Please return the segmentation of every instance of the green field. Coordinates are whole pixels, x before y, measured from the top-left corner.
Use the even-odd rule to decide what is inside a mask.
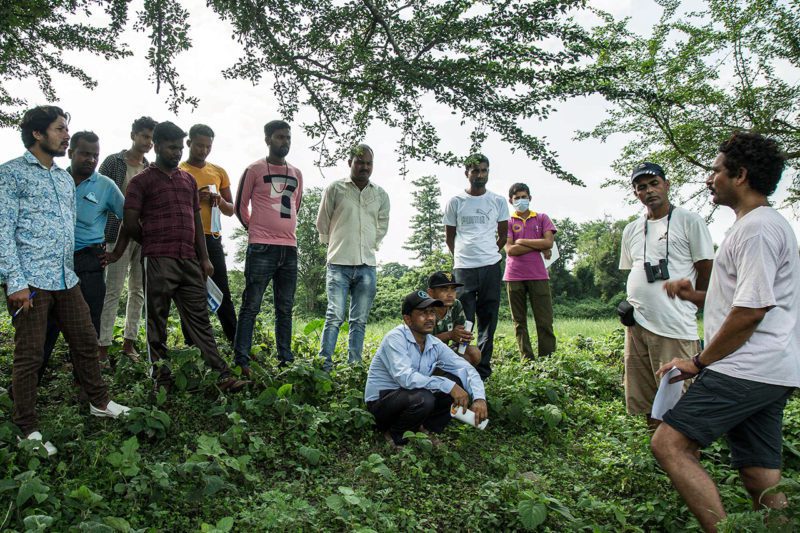
[[[171,358],[179,389],[166,397],[153,394],[144,367],[121,361],[109,377],[116,400],[136,408],[125,423],[93,418],[77,400],[70,373],[56,353],[57,370],[45,378],[39,402],[43,433],[59,447],[59,454],[51,460],[16,444],[16,430],[9,421],[10,399],[0,393],[0,530],[63,531],[500,531],[532,529],[547,531],[694,531],[699,529],[650,455],[648,433],[642,421],[625,416],[622,392],[622,328],[612,321],[561,320],[556,325],[560,349],[550,358],[533,362],[521,361],[515,350],[511,323],[500,323],[493,374],[487,385],[491,422],[484,433],[454,422],[436,447],[421,433],[401,451],[393,452],[373,430],[362,400],[366,366],[340,367],[328,376],[311,360],[318,349],[318,331],[303,335],[304,323],[296,322],[294,346],[298,361],[288,369],[278,370],[272,359],[271,322],[259,323],[256,332],[266,363],[255,367],[257,386],[241,396],[219,396],[211,376],[194,350],[173,350]],[[733,514],[724,525],[725,531],[759,530],[764,516],[749,511],[745,491],[728,465],[728,448],[720,441],[704,452],[703,461],[719,484],[727,510]],[[800,474],[800,400],[793,398],[785,415],[785,477],[796,480]],[[7,318],[0,322],[0,374],[9,380],[12,354],[11,331]],[[366,350],[370,358],[391,323],[369,326]],[[179,325],[171,320],[172,339],[180,346]],[[346,357],[344,337],[337,348],[337,358]],[[789,487],[794,510],[800,492]]]

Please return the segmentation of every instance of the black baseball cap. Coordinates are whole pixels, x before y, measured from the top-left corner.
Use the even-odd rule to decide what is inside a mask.
[[[461,287],[464,285],[456,282],[454,277],[451,272],[441,271],[437,271],[432,274],[429,278],[428,283],[428,288],[447,287],[451,286],[456,287]]]
[[[661,166],[657,164],[649,162],[643,162],[635,167],[632,172],[631,181],[635,181],[639,177],[645,175],[650,175],[659,176],[666,180],[665,172]]]
[[[432,298],[424,291],[414,291],[406,296],[403,301],[402,310],[402,315],[410,315],[414,309],[424,309],[432,306],[435,307],[444,307],[444,303],[440,300]]]

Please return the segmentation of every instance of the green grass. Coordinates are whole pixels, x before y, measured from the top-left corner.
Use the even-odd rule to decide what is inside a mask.
[[[303,336],[301,324],[295,323],[295,364],[285,369],[276,368],[270,322],[258,321],[255,341],[264,347],[264,366],[254,365],[256,387],[238,396],[221,396],[195,350],[170,351],[171,365],[181,384],[170,396],[152,395],[144,366],[122,361],[108,378],[115,399],[136,409],[126,422],[116,422],[87,416],[87,407],[76,400],[70,371],[55,372],[43,384],[38,405],[43,433],[61,449],[52,460],[17,445],[8,396],[0,392],[0,530],[63,531],[514,531],[533,528],[545,531],[696,531],[700,530],[649,452],[649,436],[643,420],[626,416],[622,391],[622,330],[613,321],[591,322],[568,320],[555,323],[560,347],[554,356],[531,362],[518,357],[510,323],[503,322],[497,339],[492,379],[487,384],[491,420],[486,432],[453,423],[442,436],[443,446],[437,448],[420,433],[401,451],[394,453],[372,429],[372,419],[362,403],[367,364],[391,322],[368,327],[364,365],[338,367],[330,377],[311,362],[319,348],[318,335]],[[727,446],[720,440],[704,452],[702,461],[717,482],[728,512],[737,513],[726,531],[757,530],[764,516],[750,513],[746,495],[730,466]],[[784,422],[786,478],[800,478],[800,398],[788,403]],[[9,376],[13,349],[8,321],[0,320],[0,376]],[[346,337],[341,335],[335,356],[340,361],[346,358]],[[788,487],[794,513],[800,491]],[[171,320],[171,340],[179,339],[178,324]]]

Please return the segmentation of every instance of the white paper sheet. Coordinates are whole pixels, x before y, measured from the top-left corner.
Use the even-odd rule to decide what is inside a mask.
[[[548,268],[560,257],[558,247],[556,242],[554,240],[553,246],[551,250],[551,255],[550,259],[544,258],[544,253],[543,256],[544,264],[545,268]]]
[[[680,375],[680,371],[674,367],[662,377],[653,404],[652,410],[650,417],[656,420],[663,420],[663,416],[668,410],[672,409],[682,396],[684,382],[680,381],[670,384],[669,380],[674,377]]]
[[[208,277],[206,285],[207,285],[207,302],[209,309],[212,313],[216,313],[221,305],[223,298],[223,293],[210,277]]]

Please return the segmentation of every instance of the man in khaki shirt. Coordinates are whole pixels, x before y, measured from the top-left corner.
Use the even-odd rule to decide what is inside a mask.
[[[382,188],[370,181],[373,167],[373,151],[369,146],[362,144],[354,148],[348,161],[351,170],[350,177],[333,182],[325,190],[321,201],[316,224],[321,242],[328,244],[326,285],[328,304],[321,345],[320,356],[325,358],[324,370],[332,369],[332,357],[336,344],[340,327],[345,318],[345,305],[350,294],[348,362],[355,363],[361,360],[366,323],[376,292],[376,263],[375,254],[388,230],[390,204],[388,195]]]

